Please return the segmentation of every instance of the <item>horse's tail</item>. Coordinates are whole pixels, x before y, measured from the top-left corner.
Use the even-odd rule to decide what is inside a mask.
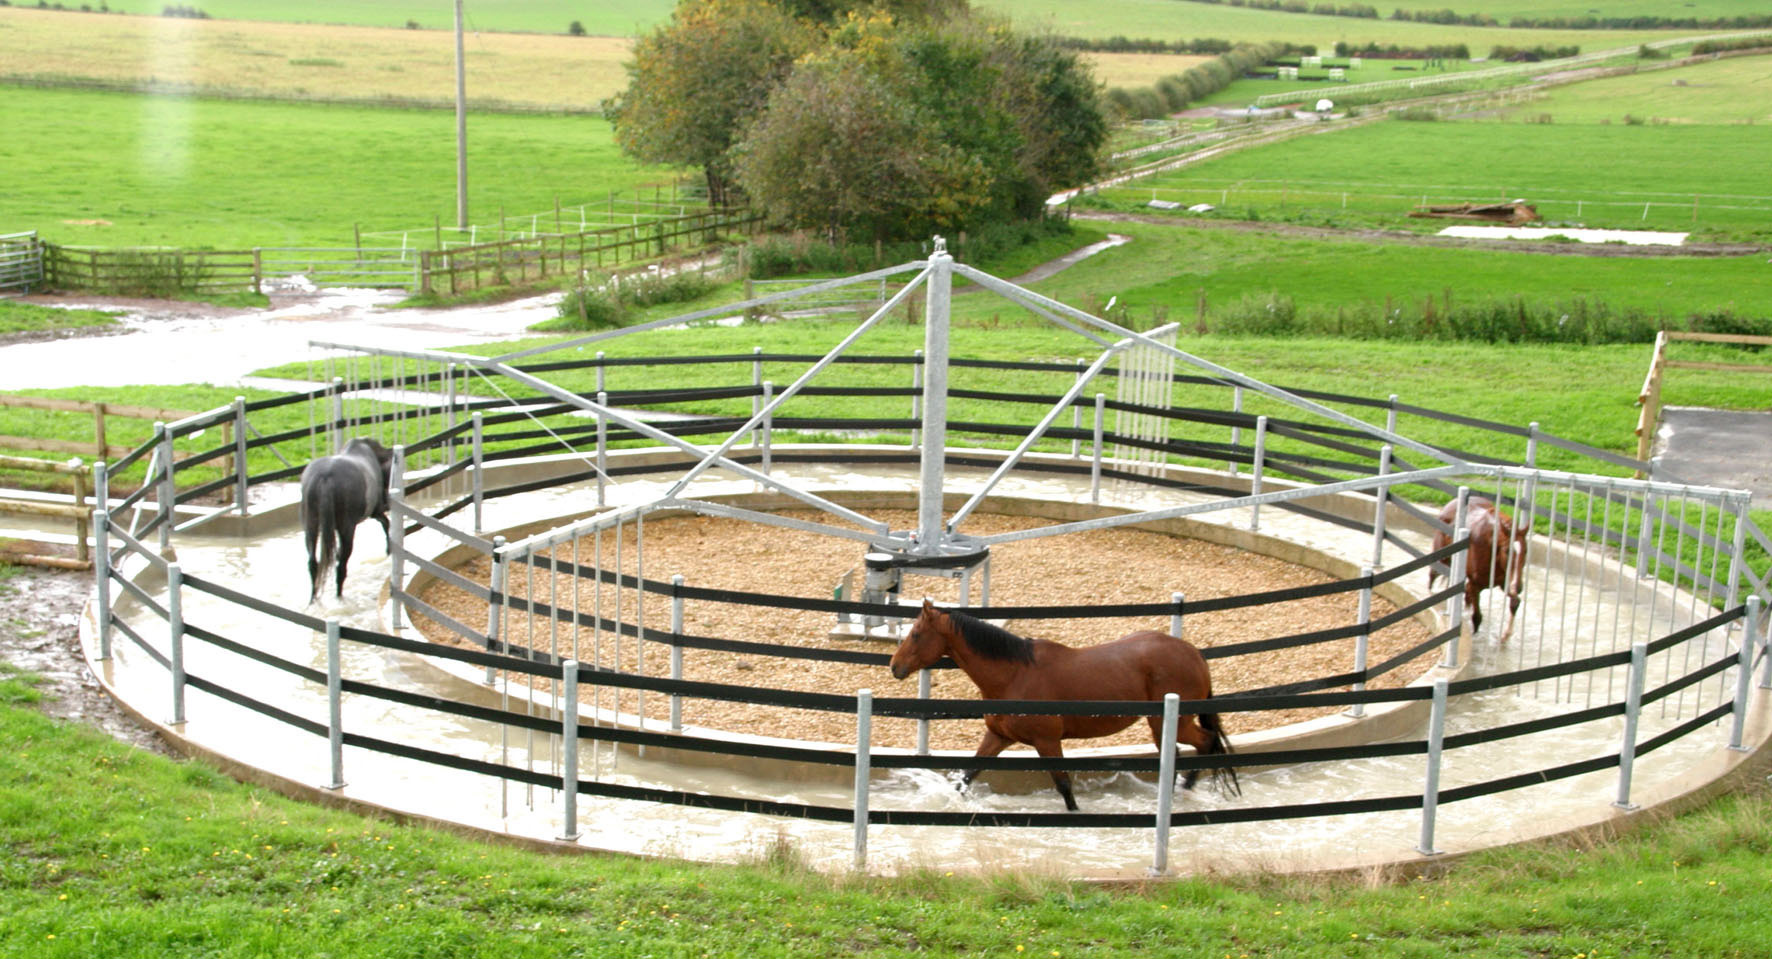
[[[1228,736],[1225,733],[1219,715],[1214,713],[1202,713],[1197,716],[1198,725],[1209,735],[1213,752],[1227,755],[1233,752]],[[1229,777],[1230,793],[1240,796],[1241,792],[1236,769],[1230,765],[1213,769],[1213,779],[1221,784],[1226,773]]]
[[[302,500],[303,525],[309,554],[311,587],[310,602],[316,601],[323,590],[328,570],[333,565],[337,538],[336,519],[333,501],[333,494],[325,483],[317,484],[312,491],[312,503],[305,495]],[[316,536],[318,540],[318,554],[316,555]]]

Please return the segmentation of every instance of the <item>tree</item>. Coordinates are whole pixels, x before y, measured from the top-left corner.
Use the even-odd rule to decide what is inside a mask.
[[[941,140],[938,129],[919,116],[913,104],[897,94],[853,54],[843,53],[806,62],[776,91],[736,152],[736,174],[754,202],[782,224],[821,229],[831,239],[856,229],[879,239],[901,234],[912,224],[957,225],[983,201],[985,179],[981,165]]]
[[[622,150],[640,160],[698,166],[704,171],[710,202],[719,206],[729,202],[730,166],[729,152],[741,128],[762,108],[770,93],[788,73],[796,58],[811,47],[814,31],[781,8],[764,0],[683,0],[667,23],[635,42],[633,61],[627,65],[630,86],[606,107]]]
[[[962,16],[907,23],[878,12],[848,18],[831,30],[825,50],[801,60],[792,76],[772,96],[735,151],[739,158],[735,174],[747,192],[775,221],[839,232],[863,229],[878,238],[904,237],[986,221],[1038,217],[1052,189],[1084,182],[1097,171],[1107,131],[1094,82],[1076,55],[1045,39],[1019,36],[1003,25]]]

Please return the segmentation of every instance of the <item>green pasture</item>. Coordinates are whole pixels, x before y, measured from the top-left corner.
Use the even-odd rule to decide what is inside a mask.
[[[1677,126],[1744,125],[1772,123],[1772,100],[1766,93],[1772,86],[1772,55],[1732,57],[1668,70],[1651,70],[1548,88],[1533,95],[1531,99],[1500,114],[1504,122],[1617,125],[1641,122],[1650,125],[1672,124]],[[1688,131],[1687,136],[1706,136]]]
[[[119,322],[114,312],[95,310],[67,310],[8,301],[0,298],[0,339],[10,335],[58,334],[65,330],[111,326]]]
[[[1540,19],[1592,17],[1598,19],[1633,17],[1693,18],[1700,20],[1762,14],[1766,12],[1764,6],[1753,0],[1681,0],[1677,4],[1663,0],[1466,0],[1450,8],[1461,14],[1485,13],[1504,23],[1516,16]],[[1443,8],[1425,5],[1398,5],[1401,10],[1435,10]]]
[[[1418,205],[1526,199],[1550,225],[1694,232],[1703,237],[1737,239],[1767,236],[1772,200],[1764,159],[1772,149],[1772,127],[1759,125],[1663,125],[1391,121],[1245,150],[1100,192],[1098,201],[1115,210],[1144,210],[1151,199],[1218,205],[1222,215],[1238,218],[1279,219],[1332,225],[1407,224],[1406,213]]]
[[[290,801],[232,781],[200,763],[168,760],[39,713],[32,678],[0,664],[0,916],[0,957],[284,957],[332,955],[398,957],[649,957],[999,956],[1071,959],[1114,956],[1495,957],[1727,959],[1760,955],[1772,931],[1765,908],[1764,853],[1772,838],[1772,797],[1759,785],[1633,836],[1595,847],[1589,842],[1552,843],[1480,854],[1439,877],[1375,885],[1349,878],[1219,877],[1113,889],[1066,883],[1026,872],[974,877],[927,870],[892,879],[812,874],[789,844],[758,850],[755,864],[720,867],[602,856],[550,856]]]
[[[447,112],[154,97],[129,94],[11,88],[0,99],[0,168],[7,170],[7,186],[0,194],[0,230],[36,230],[47,241],[76,245],[243,249],[256,246],[349,247],[354,231],[429,230],[440,220],[446,229],[455,222],[455,140],[453,115]],[[605,203],[610,193],[652,195],[657,184],[669,195],[673,171],[638,164],[618,153],[608,122],[597,117],[476,115],[468,123],[469,220],[495,234],[501,209],[512,218],[552,213],[555,204]]]
[[[571,22],[579,21],[589,35],[630,36],[667,19],[675,4],[674,0],[626,0],[619,4],[592,4],[561,0],[499,0],[495,3],[463,3],[465,31],[566,33]],[[453,7],[447,3],[398,0],[199,0],[189,4],[218,19],[397,27],[413,22],[425,29],[453,29]],[[113,12],[157,16],[168,5],[157,0],[115,0],[107,4]]]
[[[1580,46],[1584,52],[1631,46],[1670,36],[1666,31],[1514,30],[1299,14],[1176,0],[1117,0],[1111,3],[1085,3],[1074,0],[975,0],[973,7],[1005,14],[1022,28],[1045,28],[1059,35],[1098,38],[1121,36],[1172,40],[1202,37],[1238,40],[1264,40],[1316,45],[1321,53],[1330,53],[1337,40],[1364,46],[1367,42],[1412,47],[1466,43],[1476,57],[1485,55],[1493,46]],[[1379,6],[1385,15],[1390,8]]]

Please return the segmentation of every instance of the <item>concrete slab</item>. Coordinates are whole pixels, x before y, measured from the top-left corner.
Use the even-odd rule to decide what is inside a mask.
[[[1664,408],[1653,452],[1655,479],[1751,491],[1755,509],[1772,509],[1772,411],[1736,411],[1678,407]]]

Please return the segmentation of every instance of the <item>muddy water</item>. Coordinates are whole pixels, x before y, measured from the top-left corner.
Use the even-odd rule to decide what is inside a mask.
[[[850,826],[580,797],[580,842],[601,848],[713,861],[759,856],[783,842],[820,868],[845,869],[852,859]],[[870,870],[890,873],[924,866],[985,871],[1006,867],[1080,875],[1139,875],[1150,862],[1154,831],[874,827],[868,832]],[[1421,832],[1419,811],[1191,827],[1173,831],[1170,863],[1177,869],[1325,866],[1411,857]],[[1474,675],[1551,662],[1599,624],[1610,645],[1657,633],[1682,620],[1678,602],[1663,598],[1655,616],[1623,612],[1652,592],[1636,580],[1566,584],[1554,562],[1534,571],[1514,637],[1505,647],[1494,640],[1502,610],[1494,607],[1474,645]],[[558,793],[350,747],[344,754],[344,794],[384,805],[521,835],[550,838],[561,833]],[[1424,759],[1409,757],[1308,764],[1244,772],[1241,799],[1207,786],[1177,798],[1177,811],[1235,809],[1411,795],[1423,790]],[[359,696],[346,696],[345,730],[472,759],[555,773],[559,746],[555,738]],[[1617,773],[1605,771],[1440,807],[1436,845],[1445,849],[1490,844],[1573,818],[1604,819],[1616,789]],[[786,783],[748,768],[686,767],[583,744],[579,769],[584,780],[847,808],[849,788],[826,781]],[[322,786],[330,781],[326,741],[191,689],[185,734],[209,747],[298,781]],[[305,558],[296,528],[248,540],[182,537],[176,543],[182,570],[295,610],[306,607]],[[1612,720],[1448,751],[1440,785],[1449,788],[1616,752],[1623,726]],[[989,773],[964,794],[942,772],[892,771],[875,775],[869,801],[873,809],[1059,812],[1063,807],[1053,791],[994,790]],[[1549,716],[1623,695],[1617,673],[1462,697],[1450,705],[1448,735]],[[545,711],[509,689],[451,676],[412,656],[345,643],[342,669],[348,679],[535,713]],[[326,668],[323,635],[186,589],[183,595],[185,621],[317,670]],[[186,670],[295,714],[320,721],[326,715],[324,687],[191,640],[186,648]],[[365,526],[343,599],[326,598],[308,612],[366,628],[381,628],[376,596],[389,571],[381,537]],[[100,668],[122,697],[150,716],[171,717],[169,674],[120,635],[114,659]],[[1641,760],[1637,788],[1678,780],[1722,744],[1727,728],[1711,727]],[[1121,775],[1081,780],[1077,798],[1088,812],[1152,813],[1157,791],[1150,781]],[[489,505],[489,529],[585,510],[595,499],[590,489],[562,488]],[[803,479],[815,487],[904,489],[915,477],[808,468]],[[122,612],[156,649],[166,649],[166,624],[139,607]],[[663,484],[631,481],[611,491],[612,502],[656,496]],[[1061,480],[1043,479],[1004,492],[1074,496]],[[1644,718],[1643,738],[1675,725],[1680,713],[1650,709]],[[1695,656],[1676,650],[1650,668],[1651,677],[1680,672]],[[1690,695],[1683,712],[1718,700],[1723,682],[1712,679]],[[697,496],[751,486],[715,475],[695,489]],[[1298,538],[1335,539],[1333,530],[1298,530]],[[430,554],[439,544],[416,537],[414,551]],[[1370,547],[1365,536],[1345,544],[1356,555]],[[149,581],[158,602],[165,603],[164,584]],[[958,476],[951,485],[964,490],[977,476]],[[1704,656],[1721,653],[1720,638]]]

